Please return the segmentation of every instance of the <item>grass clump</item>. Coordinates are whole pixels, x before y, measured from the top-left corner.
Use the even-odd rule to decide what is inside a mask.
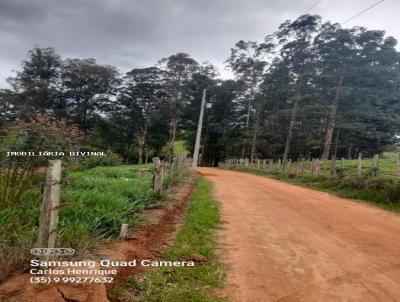
[[[147,272],[130,278],[126,286],[116,285],[110,292],[110,297],[116,301],[179,302],[206,302],[227,301],[227,298],[219,298],[212,294],[212,290],[221,285],[224,277],[224,271],[215,254],[216,246],[215,230],[219,221],[219,211],[217,203],[211,196],[211,184],[199,176],[183,223],[177,234],[174,243],[165,252],[163,260],[180,260],[187,259],[196,254],[206,257],[207,261],[203,263],[198,263],[193,267],[161,267],[151,272]]]
[[[155,201],[155,197],[152,187],[152,173],[138,173],[137,170],[142,166],[120,166],[116,167],[98,167],[80,172],[74,172],[67,176],[65,183],[61,192],[61,200],[70,205],[60,211],[59,224],[59,244],[78,249],[86,248],[87,244],[94,237],[111,238],[117,236],[122,223],[134,224],[138,222],[138,216],[135,214],[140,210],[151,205]]]
[[[133,225],[139,222],[138,211],[155,203],[159,197],[155,195],[152,189],[152,172],[143,172],[137,170],[150,167],[145,165],[130,166],[98,167],[83,171],[72,172],[64,171],[61,193],[61,204],[66,205],[60,209],[57,238],[57,246],[74,248],[78,257],[84,256],[92,249],[100,243],[105,242],[117,236],[122,223],[127,223]],[[24,270],[29,257],[29,249],[36,243],[39,221],[41,197],[41,189],[38,185],[24,193],[19,202],[0,209],[0,264],[3,268],[0,277],[1,281],[11,274]]]

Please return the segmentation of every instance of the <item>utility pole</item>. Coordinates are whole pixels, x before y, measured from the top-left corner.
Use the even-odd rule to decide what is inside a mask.
[[[195,146],[194,151],[192,164],[192,168],[196,168],[198,165],[199,153],[201,136],[203,119],[204,114],[204,110],[206,98],[206,89],[204,89],[203,92],[202,100],[201,105],[197,131],[196,136]]]

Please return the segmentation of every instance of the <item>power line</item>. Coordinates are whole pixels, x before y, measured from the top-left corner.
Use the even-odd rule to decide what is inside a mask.
[[[369,7],[365,9],[359,13],[348,19],[341,24],[343,25],[348,22],[352,20],[369,10],[381,3],[385,1],[386,0],[381,0],[377,2]]]
[[[301,14],[303,15],[307,13],[313,8],[319,4],[319,3],[323,1],[324,0],[320,0],[318,1],[312,5]]]

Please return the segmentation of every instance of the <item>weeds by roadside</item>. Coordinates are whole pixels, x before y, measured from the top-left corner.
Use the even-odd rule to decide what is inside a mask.
[[[199,176],[186,214],[184,218],[184,222],[177,234],[174,243],[165,252],[163,260],[181,260],[195,257],[204,260],[191,267],[168,267],[158,268],[151,272],[146,272],[129,278],[126,286],[115,285],[109,293],[111,299],[116,301],[171,302],[206,302],[229,301],[225,298],[220,298],[213,295],[212,291],[222,284],[224,277],[223,265],[219,263],[215,253],[216,245],[215,231],[219,221],[219,210],[216,202],[211,195],[211,184]]]
[[[142,209],[150,206],[157,201],[160,196],[156,196],[152,188],[152,173],[142,173],[137,170],[150,167],[136,165],[134,166],[99,167],[88,170],[67,173],[63,177],[63,184],[61,192],[61,202],[67,205],[60,210],[57,239],[57,246],[74,248],[78,257],[87,255],[88,251],[112,238],[117,236],[121,223],[135,224],[140,222],[137,212]],[[0,275],[0,281],[4,280],[10,274],[23,271],[30,256],[29,249],[34,245],[37,238],[37,232],[39,221],[41,195],[39,185],[24,193],[19,202],[0,210],[0,264],[2,268]]]

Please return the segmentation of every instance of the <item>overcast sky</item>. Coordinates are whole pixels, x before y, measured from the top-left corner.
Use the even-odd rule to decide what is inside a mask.
[[[54,47],[62,57],[92,57],[102,64],[112,64],[124,72],[136,67],[143,67],[153,65],[161,58],[177,52],[187,52],[199,61],[207,60],[219,67],[222,75],[228,77],[229,73],[223,70],[223,63],[230,54],[230,49],[237,40],[261,40],[266,35],[276,30],[280,23],[286,20],[296,18],[318,0],[124,0],[0,0],[0,88],[6,87],[5,78],[11,75],[11,70],[19,68],[20,63],[26,56],[27,51],[35,45]],[[349,27],[360,25],[373,29],[382,29],[400,40],[400,19],[398,15],[400,8],[400,0],[387,0],[345,25]],[[321,15],[324,20],[342,22],[371,5],[379,0],[324,0],[309,12]]]

